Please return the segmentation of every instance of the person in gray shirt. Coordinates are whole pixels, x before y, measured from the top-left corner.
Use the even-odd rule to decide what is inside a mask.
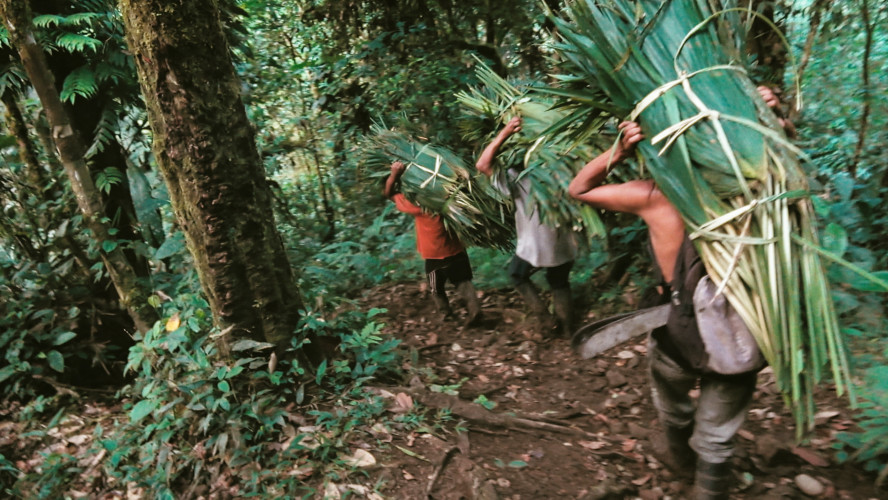
[[[491,178],[494,187],[513,198],[515,207],[515,218],[517,237],[516,253],[510,263],[508,272],[512,283],[523,298],[537,321],[542,332],[547,334],[556,329],[560,335],[569,336],[572,328],[572,311],[569,275],[577,254],[577,244],[575,236],[570,227],[551,227],[542,223],[534,200],[530,198],[530,181],[529,177],[519,178],[520,169],[512,168],[494,173],[493,164],[498,151],[502,145],[511,135],[520,131],[522,118],[515,116],[507,124],[485,148],[476,163],[476,169]],[[555,321],[548,312],[548,308],[541,298],[537,289],[530,279],[531,274],[544,268],[547,282],[551,288]]]

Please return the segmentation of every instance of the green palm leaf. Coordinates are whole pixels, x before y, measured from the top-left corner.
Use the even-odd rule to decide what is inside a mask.
[[[571,2],[565,19],[553,18],[562,39],[556,49],[575,71],[572,80],[594,81],[621,114],[637,120],[651,142],[645,141],[639,148],[653,179],[682,214],[708,271],[753,332],[795,416],[799,433],[814,426],[813,388],[829,373],[839,395],[851,389],[847,355],[820,256],[803,242],[817,243],[810,198],[797,196],[808,189],[796,149],[787,142],[773,113],[765,106],[742,64],[742,32],[738,11],[730,0],[669,0],[662,2],[615,0],[602,4],[587,0]]]
[[[447,228],[458,236],[464,244],[512,251],[515,234],[514,223],[510,202],[497,192],[483,175],[472,175],[458,156],[445,148],[414,140],[401,133],[375,126],[364,150],[369,152],[364,164],[378,177],[388,176],[390,163],[401,160],[407,166],[401,178],[401,190],[409,200],[431,213],[440,214]]]
[[[598,132],[606,121],[606,114],[598,109],[587,106],[577,113],[555,107],[555,101],[527,86],[519,86],[503,79],[479,60],[476,72],[481,85],[456,95],[462,105],[468,126],[463,127],[464,138],[484,145],[496,135],[503,124],[516,115],[522,116],[522,131],[512,136],[500,149],[494,167],[496,176],[511,166],[521,166],[520,178],[530,178],[527,211],[538,211],[541,221],[551,227],[567,227],[583,230],[592,235],[604,235],[604,227],[596,211],[590,207],[577,204],[564,195],[571,180],[587,159],[599,151],[582,140]],[[580,128],[585,133],[572,136],[581,138],[568,147],[563,135]]]

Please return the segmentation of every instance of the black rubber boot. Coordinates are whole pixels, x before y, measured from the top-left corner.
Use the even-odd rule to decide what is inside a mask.
[[[466,303],[468,314],[465,323],[466,327],[477,324],[481,316],[481,311],[480,302],[473,284],[469,281],[465,281],[457,284],[457,291]]]
[[[520,293],[531,313],[535,315],[540,315],[544,313],[546,309],[545,305],[541,299],[537,290],[534,284],[530,282],[525,282],[516,286],[516,290]]]
[[[731,471],[730,462],[712,463],[697,459],[696,472],[693,497],[694,500],[728,500],[729,480],[731,476]]]
[[[557,318],[559,334],[563,337],[569,337],[573,334],[572,301],[571,292],[570,288],[561,288],[552,291],[555,316]]]
[[[689,446],[689,440],[693,433],[693,426],[681,428],[679,427],[665,426],[665,434],[667,449],[667,456],[664,464],[678,476],[683,477],[690,478],[697,458],[696,452]]]
[[[432,297],[437,311],[442,319],[446,320],[452,317],[452,311],[446,294],[433,294]]]
[[[528,281],[517,285],[516,289],[522,296],[526,305],[530,311],[530,319],[532,322],[534,331],[543,336],[551,335],[556,326],[556,321],[549,313],[545,304],[540,297],[537,289],[534,284]]]

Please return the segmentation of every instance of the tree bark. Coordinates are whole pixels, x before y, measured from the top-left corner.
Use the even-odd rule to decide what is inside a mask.
[[[869,3],[868,0],[860,0],[861,21],[863,25],[865,33],[865,41],[864,52],[862,56],[861,85],[863,93],[863,102],[858,133],[858,140],[855,149],[853,158],[849,166],[849,172],[851,176],[856,178],[858,164],[864,149],[869,122],[869,117],[871,110],[871,95],[872,89],[870,83],[870,73],[869,68],[873,41],[874,27],[870,19]]]
[[[760,74],[759,83],[768,84],[773,87],[782,88],[783,84],[787,57],[786,49],[779,36],[768,23],[757,16],[753,16],[750,31],[747,36],[747,49],[749,53],[755,55],[757,60],[757,68]],[[775,2],[771,0],[753,0],[752,9],[777,25],[781,30],[785,29],[781,20],[775,19]]]
[[[830,6],[831,0],[815,0],[810,9],[809,33],[808,32],[799,64],[796,76],[799,81],[803,80],[804,72],[809,62],[815,40],[819,31],[823,13]],[[792,121],[797,121],[800,115],[800,111],[798,103],[800,96],[796,95],[793,100],[793,104],[790,108],[788,115],[788,119]]]
[[[290,343],[302,304],[280,236],[274,223],[272,195],[256,145],[253,129],[247,116],[215,3],[189,0],[121,0],[120,5],[126,27],[128,45],[134,55],[152,129],[154,155],[167,184],[172,206],[181,227],[217,325],[235,336],[263,339],[282,347]],[[318,360],[312,351],[306,351],[309,361]]]
[[[84,216],[84,220],[99,242],[115,241],[109,232],[109,227],[103,220],[103,210],[100,193],[95,186],[84,158],[85,149],[82,140],[71,124],[71,120],[60,99],[42,49],[37,43],[31,28],[31,13],[28,3],[17,0],[0,0],[0,10],[12,43],[19,55],[31,82],[44,108],[61,161],[76,197],[79,208]],[[124,306],[128,311],[138,331],[147,331],[157,319],[155,311],[148,303],[149,292],[142,288],[120,246],[101,251],[102,259]]]
[[[17,143],[19,156],[25,168],[25,177],[30,187],[38,192],[46,188],[44,170],[38,159],[38,154],[28,136],[27,128],[16,98],[8,88],[2,95],[2,101],[6,109],[6,121],[10,132],[15,138]]]
[[[110,185],[107,192],[100,191],[104,215],[111,221],[110,225],[116,229],[116,239],[123,241],[143,241],[130,188],[128,164],[124,149],[116,137],[110,138],[103,147],[88,151],[95,140],[97,130],[114,122],[118,113],[116,99],[138,101],[137,89],[133,88],[130,95],[122,94],[120,88],[114,88],[111,93],[101,91],[95,96],[83,96],[64,104],[72,125],[88,148],[85,157],[93,177],[110,167],[115,168],[122,176],[120,181]],[[88,58],[81,52],[55,51],[47,54],[47,63],[55,78],[56,90],[61,94],[63,82],[72,72],[89,64]],[[71,13],[71,2],[64,0],[29,0],[38,14],[60,15],[65,16]],[[128,248],[124,252],[129,262],[140,278],[150,278],[149,260],[143,255]]]

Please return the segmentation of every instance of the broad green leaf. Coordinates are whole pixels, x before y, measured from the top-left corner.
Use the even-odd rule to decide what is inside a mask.
[[[142,400],[135,404],[130,413],[130,417],[131,423],[137,423],[154,411],[158,404],[153,400]]]
[[[847,231],[840,225],[834,223],[830,223],[823,232],[823,245],[825,249],[838,256],[842,256],[848,248],[848,238]]]
[[[64,372],[64,367],[65,365],[64,358],[61,353],[55,350],[52,350],[47,353],[47,359],[50,367],[54,370],[60,373]]]
[[[322,381],[326,371],[327,367],[327,361],[326,359],[321,362],[322,363],[318,366],[316,378],[316,382],[319,386],[320,385]]]
[[[867,292],[888,292],[888,271],[878,271],[870,273],[871,277],[881,281],[875,281],[865,276],[857,275],[853,275],[854,277],[850,284],[854,289]]]
[[[69,331],[59,334],[53,341],[53,345],[58,346],[66,343],[76,337],[77,335],[76,333]]]
[[[0,382],[4,381],[14,374],[17,371],[13,365],[8,365],[0,369]]]
[[[259,350],[270,348],[275,346],[273,344],[265,342],[259,342],[254,340],[248,339],[243,339],[237,341],[232,345],[231,350],[235,352],[243,351],[252,349]]]
[[[154,258],[158,260],[162,260],[177,254],[181,254],[184,250],[185,246],[183,233],[178,232],[173,235],[165,239],[164,241],[154,254]]]

